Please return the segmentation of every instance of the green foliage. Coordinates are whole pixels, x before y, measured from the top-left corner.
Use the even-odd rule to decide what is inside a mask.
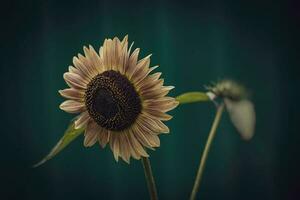
[[[210,99],[207,95],[206,93],[202,92],[189,92],[182,94],[176,97],[176,100],[180,102],[180,104],[194,103],[199,102],[203,102],[210,101]]]
[[[43,164],[47,161],[51,159],[55,156],[60,152],[75,139],[82,133],[84,129],[83,128],[79,129],[75,129],[74,124],[74,122],[72,122],[69,126],[65,132],[65,133],[63,136],[47,155],[39,162],[32,167],[37,167]]]

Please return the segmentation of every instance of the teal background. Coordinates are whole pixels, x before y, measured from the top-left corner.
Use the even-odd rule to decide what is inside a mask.
[[[83,147],[83,137],[79,138],[55,158],[39,168],[34,169],[30,167],[47,153],[62,135],[68,123],[73,116],[62,111],[58,107],[63,100],[58,94],[58,90],[66,87],[62,75],[72,63],[72,57],[82,50],[83,45],[91,44],[98,49],[105,37],[123,37],[128,33],[130,42],[135,41],[135,47],[140,47],[142,56],[152,53],[152,65],[159,64],[167,85],[175,85],[176,89],[170,95],[175,96],[187,91],[203,90],[203,85],[222,78],[233,78],[245,84],[251,91],[257,114],[257,124],[255,136],[250,142],[242,141],[230,122],[227,113],[223,117],[210,153],[203,181],[199,194],[199,199],[297,199],[300,195],[299,152],[298,148],[299,136],[298,124],[299,76],[299,3],[295,1],[164,1],[154,2],[150,1],[121,2],[107,1],[8,1],[1,3],[1,79],[1,134],[1,199],[65,199],[148,199],[148,194],[140,161],[132,160],[130,165],[123,162],[116,163],[109,148],[103,149],[97,146],[87,149]],[[214,114],[214,106],[209,103],[184,105],[171,112],[175,118],[167,123],[171,130],[171,134],[161,136],[161,147],[150,153],[160,199],[187,199],[190,193],[200,158]]]

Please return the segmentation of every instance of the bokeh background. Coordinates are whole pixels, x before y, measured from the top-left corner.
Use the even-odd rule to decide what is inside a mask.
[[[110,199],[149,199],[141,162],[133,159],[130,165],[123,162],[116,163],[109,148],[103,149],[97,146],[86,149],[82,145],[83,137],[79,138],[56,157],[39,168],[34,169],[30,166],[43,157],[61,137],[72,116],[58,109],[59,104],[64,100],[58,94],[58,90],[66,87],[62,75],[72,62],[72,57],[83,50],[81,46],[91,44],[98,48],[106,37],[123,37],[129,33],[129,41],[135,41],[135,47],[141,47],[141,57],[153,53],[152,60],[153,65],[159,64],[167,85],[175,85],[176,89],[170,94],[174,96],[187,91],[203,90],[203,85],[222,78],[230,78],[238,80],[249,88],[256,106],[257,116],[256,136],[249,142],[243,141],[230,123],[227,113],[223,117],[210,153],[202,186],[199,193],[199,199],[295,199],[300,198],[299,165],[299,103],[299,55],[299,3],[295,1],[188,1],[150,1],[142,0],[134,2],[120,1],[19,1],[1,2],[1,101],[1,132],[0,199],[43,199],[47,200]],[[176,117],[168,123],[171,129],[171,134],[161,136],[161,147],[150,153],[160,199],[187,199],[190,193],[200,158],[214,114],[214,106],[209,103],[184,105],[171,112]]]

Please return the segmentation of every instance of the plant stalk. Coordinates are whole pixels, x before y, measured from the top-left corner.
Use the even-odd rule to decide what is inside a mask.
[[[142,162],[144,170],[146,180],[150,197],[151,200],[158,200],[157,190],[156,187],[154,178],[151,167],[150,161],[148,157],[142,157]]]
[[[206,163],[210,147],[214,138],[216,134],[216,131],[220,121],[224,108],[224,102],[217,107],[217,111],[211,128],[207,141],[205,146],[204,151],[201,158],[199,167],[197,173],[192,191],[190,196],[190,200],[195,200],[202,178]]]

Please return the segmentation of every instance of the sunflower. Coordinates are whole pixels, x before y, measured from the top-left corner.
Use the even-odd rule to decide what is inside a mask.
[[[211,86],[207,86],[208,91],[207,94],[209,98],[213,101],[218,97],[223,99],[225,105],[230,117],[231,121],[244,140],[249,140],[253,137],[255,129],[256,117],[254,106],[253,102],[249,98],[249,94],[245,87],[237,82],[228,79],[224,79],[219,81],[215,84]]]
[[[79,54],[73,58],[73,66],[70,66],[68,72],[64,73],[64,79],[70,88],[58,91],[62,96],[68,99],[61,104],[59,108],[67,112],[79,114],[75,122],[75,129],[85,128],[84,146],[89,147],[98,142],[103,148],[109,143],[116,162],[120,156],[125,161],[129,163],[131,156],[136,159],[149,156],[144,148],[153,149],[160,146],[160,141],[158,135],[162,133],[169,133],[169,128],[162,122],[170,120],[173,117],[165,113],[177,107],[178,103],[174,98],[166,96],[174,86],[163,86],[164,80],[160,78],[161,72],[150,74],[158,66],[150,67],[150,55],[140,60],[138,58],[140,49],[138,47],[131,53],[133,42],[128,49],[128,36],[125,36],[121,42],[116,36],[114,39],[105,39],[103,45],[99,48],[99,55],[91,45],[83,48],[84,55]]]

